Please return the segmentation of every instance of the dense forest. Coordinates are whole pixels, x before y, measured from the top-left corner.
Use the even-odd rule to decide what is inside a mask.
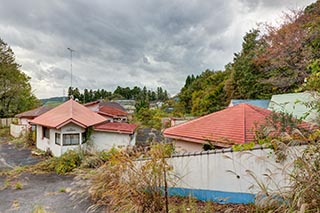
[[[255,29],[251,30],[243,37],[242,50],[234,55],[233,61],[225,66],[225,70],[219,71],[207,70],[197,76],[192,75],[187,77],[185,83],[178,96],[179,100],[176,106],[176,112],[185,114],[202,115],[219,110],[227,106],[231,99],[268,99],[274,94],[278,94],[303,91],[306,90],[320,90],[320,0],[308,6],[304,11],[292,11],[285,15],[280,26],[276,27],[269,25],[265,25],[260,29]]]

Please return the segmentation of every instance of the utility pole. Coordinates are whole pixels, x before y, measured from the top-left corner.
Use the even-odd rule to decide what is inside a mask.
[[[72,90],[72,82],[73,84],[72,77],[73,79],[72,72],[72,60],[73,52],[74,52],[76,51],[68,47],[67,49],[70,51],[70,68],[71,82],[70,86]]]

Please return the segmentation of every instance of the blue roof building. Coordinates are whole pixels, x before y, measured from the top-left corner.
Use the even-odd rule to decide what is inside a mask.
[[[270,100],[256,99],[233,99],[229,102],[231,103],[227,106],[230,107],[235,106],[243,103],[252,105],[267,109],[269,105]]]

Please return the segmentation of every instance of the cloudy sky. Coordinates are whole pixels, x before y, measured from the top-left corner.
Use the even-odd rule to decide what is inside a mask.
[[[11,46],[15,53],[17,62],[22,65],[22,70],[32,78],[31,83],[35,93],[38,98],[57,96],[62,96],[70,84],[70,53],[67,48],[71,48],[75,50],[73,54],[73,86],[82,89],[86,88],[93,89],[102,88],[113,91],[117,85],[123,86],[146,86],[151,89],[161,86],[173,94],[177,93],[183,85],[187,74],[199,74],[206,69],[222,70],[226,64],[232,61],[233,53],[240,51],[243,35],[249,30],[255,27],[261,22],[268,22],[277,23],[280,19],[282,12],[291,9],[303,8],[316,0],[162,0],[77,0],[73,1],[59,0],[50,1],[36,0],[0,0],[0,37]]]

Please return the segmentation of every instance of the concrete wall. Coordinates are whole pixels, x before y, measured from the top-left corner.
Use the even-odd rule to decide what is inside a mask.
[[[10,124],[10,132],[11,136],[15,137],[16,138],[20,137],[21,136],[22,136],[27,133],[27,125],[22,125]]]
[[[293,161],[294,157],[299,155],[304,148],[302,145],[298,147],[290,147],[288,150],[288,159],[286,162],[278,163],[275,162],[275,157],[272,150],[268,149],[257,149],[252,151],[238,152],[230,152],[230,149],[215,151],[188,153],[181,155],[177,155],[169,159],[169,163],[173,166],[173,173],[181,179],[177,180],[177,185],[172,185],[169,191],[171,195],[187,196],[191,195],[201,200],[210,200],[223,203],[247,203],[254,202],[255,195],[260,191],[257,183],[250,174],[250,171],[256,178],[264,183],[271,190],[281,188],[287,186],[289,182],[289,176],[283,173],[290,171],[290,167],[283,169]],[[270,174],[271,179],[263,174]]]
[[[135,134],[131,136],[128,134],[115,133],[109,132],[96,131],[92,134],[91,138],[93,142],[93,145],[96,150],[107,150],[112,148],[113,147],[123,148],[124,147],[131,146],[135,145],[135,142],[136,134]]]

